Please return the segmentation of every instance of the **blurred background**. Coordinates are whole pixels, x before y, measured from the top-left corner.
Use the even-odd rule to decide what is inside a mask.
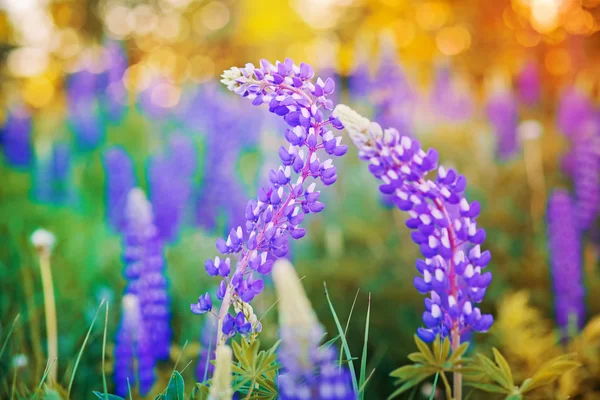
[[[494,279],[482,307],[498,320],[490,334],[473,337],[479,347],[499,346],[522,379],[561,348],[554,323],[554,304],[545,217],[548,193],[562,187],[593,211],[582,237],[581,266],[588,294],[600,289],[597,255],[600,238],[596,223],[600,150],[596,139],[600,134],[600,0],[284,0],[280,1],[244,0],[0,0],[0,342],[17,314],[21,315],[7,350],[0,356],[0,393],[26,393],[37,385],[46,365],[45,318],[39,262],[29,237],[40,226],[54,233],[57,243],[51,259],[58,318],[58,380],[70,377],[74,361],[102,298],[110,301],[106,372],[111,386],[113,348],[126,281],[123,276],[124,204],[129,190],[139,185],[148,195],[164,250],[173,335],[170,358],[159,366],[159,391],[178,357],[193,364],[184,374],[193,380],[204,319],[189,312],[189,303],[218,283],[205,275],[204,260],[216,256],[214,240],[244,220],[244,206],[277,163],[285,127],[278,118],[227,91],[217,82],[223,70],[265,58],[273,62],[290,57],[313,65],[321,77],[336,78],[336,101],[348,104],[386,126],[392,126],[439,150],[441,163],[455,167],[469,179],[468,196],[483,204],[479,225],[487,229]],[[291,256],[321,322],[333,336],[336,331],[322,288],[325,281],[339,316],[345,324],[355,292],[360,291],[347,334],[356,355],[362,346],[368,292],[372,292],[369,367],[375,369],[366,398],[385,398],[394,390],[389,372],[408,361],[406,355],[414,350],[413,335],[421,320],[423,301],[412,285],[418,251],[404,225],[405,216],[380,195],[375,182],[352,150],[337,163],[339,182],[324,191],[326,212],[306,219],[307,237],[293,244]],[[91,390],[102,390],[102,325],[94,327],[73,383],[72,399],[91,398]],[[572,390],[580,396],[598,396],[599,357],[592,357],[587,375]],[[276,311],[269,311],[263,319],[262,344],[271,345],[277,338]],[[253,304],[261,317],[277,299],[270,286]],[[592,155],[583,175],[578,168],[580,142]],[[600,310],[600,300],[587,296],[586,322]],[[413,396],[428,396],[432,386],[425,386]]]

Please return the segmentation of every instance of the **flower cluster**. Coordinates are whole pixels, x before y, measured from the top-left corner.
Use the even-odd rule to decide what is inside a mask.
[[[555,190],[550,197],[547,210],[549,247],[551,258],[551,268],[555,297],[555,308],[557,324],[563,329],[563,333],[567,334],[570,327],[582,328],[585,315],[584,297],[585,293],[582,281],[581,240],[581,233],[576,224],[574,205],[568,192],[564,190]]]
[[[51,154],[49,159],[41,159],[41,157],[36,160],[34,194],[37,200],[44,203],[50,203],[58,205],[63,205],[75,202],[76,198],[75,192],[71,178],[72,151],[69,145],[65,143],[59,142],[53,145]]]
[[[338,177],[331,158],[323,161],[318,157],[321,152],[334,156],[341,156],[347,152],[347,146],[341,144],[341,137],[337,137],[327,127],[342,128],[341,122],[332,116],[326,117],[324,113],[333,109],[333,102],[327,97],[336,89],[333,79],[311,81],[314,75],[313,68],[304,63],[297,67],[290,59],[273,65],[262,59],[260,69],[248,64],[243,68],[235,68],[225,71],[222,82],[232,91],[251,100],[254,105],[267,104],[271,112],[283,117],[289,126],[284,135],[290,145],[279,149],[279,154],[282,164],[278,169],[269,171],[270,186],[258,189],[258,200],[249,200],[245,212],[246,223],[244,229],[240,226],[231,230],[227,239],[218,239],[216,245],[220,253],[234,255],[238,260],[235,269],[231,268],[231,262],[229,257],[206,261],[206,272],[212,276],[219,276],[223,279],[217,291],[217,296],[222,302],[219,315],[218,345],[235,332],[249,334],[248,323],[242,313],[228,317],[230,305],[238,299],[248,303],[263,290],[264,284],[262,279],[256,277],[255,273],[265,275],[271,271],[274,259],[284,256],[288,251],[288,238],[299,239],[305,235],[305,230],[299,226],[306,214],[317,213],[323,210],[325,206],[319,199],[320,193],[316,188],[316,182],[307,185],[309,179],[318,180],[326,186],[333,184]],[[196,305],[192,305],[192,312],[209,311],[208,302],[206,297]]]
[[[106,192],[106,209],[107,219],[114,229],[122,232],[126,225],[125,208],[128,193],[136,186],[136,179],[133,162],[125,150],[119,146],[114,146],[104,152],[103,157],[103,164],[106,178],[105,182]]]
[[[137,377],[139,390],[141,394],[147,393],[152,387],[156,379],[154,370],[155,364],[155,359],[148,329],[141,317],[138,295],[130,293],[123,296],[121,319],[115,340],[114,357],[115,364],[114,369],[114,378],[117,395],[124,397],[129,393],[129,387],[135,387]]]
[[[167,289],[168,284],[164,272],[165,264],[163,254],[163,246],[157,235],[157,230],[153,223],[152,207],[141,189],[133,188],[128,195],[125,211],[126,219],[126,228],[123,233],[124,237],[124,247],[123,258],[126,265],[124,274],[128,282],[124,293],[135,295],[139,303],[139,311],[140,329],[144,336],[136,342],[136,354],[138,361],[138,373],[140,377],[140,388],[144,387],[148,391],[154,381],[154,367],[157,360],[166,359],[169,355],[169,351],[171,338],[169,300]]]
[[[505,160],[513,156],[518,149],[517,131],[518,119],[518,108],[516,96],[506,88],[501,88],[494,91],[488,100],[487,107],[487,113],[489,121],[493,127],[497,142],[497,154],[501,160]]]
[[[476,219],[480,211],[480,204],[475,201],[469,203],[464,196],[467,180],[452,169],[437,167],[438,155],[434,149],[424,151],[416,140],[402,135],[393,128],[384,130],[377,124],[369,121],[346,106],[338,105],[333,113],[344,125],[359,150],[359,157],[368,163],[370,172],[383,182],[379,189],[384,193],[393,194],[396,206],[411,216],[406,222],[407,227],[413,230],[411,237],[419,246],[424,259],[418,259],[415,266],[422,276],[415,278],[414,283],[419,292],[431,295],[426,299],[423,320],[426,327],[418,330],[419,337],[430,343],[439,333],[442,337],[451,336],[454,347],[458,345],[461,337],[473,331],[486,332],[494,322],[492,316],[483,314],[475,304],[481,302],[492,279],[491,273],[482,271],[492,259],[489,251],[481,251],[480,247],[486,236],[485,231],[477,226]],[[427,174],[436,169],[438,173],[435,180],[427,179]]]
[[[528,62],[523,67],[518,76],[517,82],[519,98],[523,104],[532,107],[539,103],[541,95],[541,87],[540,78],[537,66],[534,62]]]
[[[287,260],[281,259],[275,265],[273,271],[273,278],[279,299],[278,305],[279,311],[281,346],[278,354],[283,370],[279,377],[279,390],[281,399],[287,400],[314,399],[349,400],[357,398],[352,385],[349,370],[336,364],[337,360],[337,353],[332,345],[319,347],[319,344],[325,333],[315,314],[292,265]]]
[[[576,200],[575,215],[578,228],[584,230],[588,229],[595,221],[599,211],[600,203],[600,154],[598,150],[600,149],[600,139],[597,134],[598,128],[595,124],[588,124],[589,134],[584,138],[577,139],[574,144],[573,154],[574,158],[573,173],[573,180]]]

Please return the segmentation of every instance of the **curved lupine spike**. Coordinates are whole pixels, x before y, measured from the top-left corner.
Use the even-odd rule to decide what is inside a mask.
[[[331,79],[311,81],[315,71],[307,64],[295,65],[291,59],[273,65],[264,59],[259,69],[248,63],[244,68],[234,67],[224,72],[222,82],[232,91],[249,100],[255,105],[268,104],[269,111],[282,117],[289,126],[284,135],[290,144],[280,148],[278,153],[282,163],[281,167],[269,174],[269,185],[258,190],[257,200],[250,200],[245,208],[246,227],[234,227],[226,238],[220,238],[216,244],[217,250],[225,255],[232,254],[238,260],[234,269],[227,268],[222,271],[212,263],[208,262],[204,265],[209,275],[215,275],[215,271],[224,278],[217,291],[217,298],[221,299],[217,344],[224,344],[228,337],[239,333],[245,335],[257,333],[256,328],[243,312],[239,311],[235,317],[229,314],[230,306],[240,300],[247,304],[263,290],[264,282],[257,276],[271,272],[274,260],[287,255],[289,238],[300,239],[306,232],[299,226],[305,214],[321,212],[325,206],[320,200],[315,181],[319,180],[325,186],[333,184],[337,178],[337,172],[331,159],[322,160],[323,153],[333,157],[342,156],[348,149],[329,127],[341,130],[342,124],[328,113],[333,109],[333,103],[328,97],[335,90],[335,83]]]
[[[549,249],[551,257],[551,271],[555,296],[555,310],[557,322],[566,338],[573,328],[582,329],[585,316],[585,291],[582,280],[581,239],[581,232],[576,225],[576,211],[569,193],[564,190],[555,190],[549,198],[547,214],[548,222]]]
[[[283,400],[308,399],[352,400],[356,398],[349,370],[337,365],[337,353],[334,346],[318,347],[325,333],[315,314],[293,267],[287,260],[282,259],[277,261],[273,269],[273,278],[279,299],[278,306],[281,343],[278,356],[283,370],[279,377],[280,398]]]
[[[484,270],[491,258],[490,253],[481,251],[480,246],[485,238],[485,231],[477,226],[476,219],[481,208],[477,202],[468,202],[464,196],[466,179],[453,170],[438,166],[437,153],[433,148],[425,152],[416,140],[402,135],[395,129],[382,130],[378,124],[371,122],[346,106],[338,105],[333,113],[344,125],[359,150],[359,157],[368,163],[370,172],[382,182],[380,191],[393,194],[396,205],[411,216],[406,224],[413,231],[411,237],[419,247],[425,260],[418,260],[416,266],[421,276],[415,278],[414,284],[418,291],[424,294],[430,294],[429,305],[423,316],[425,327],[418,330],[417,334],[425,341],[432,341],[436,335],[450,336],[454,350],[459,346],[461,338],[472,332],[486,332],[494,322],[491,315],[484,315],[476,305],[482,301],[487,287],[491,281],[491,273]],[[437,169],[438,174],[436,179],[428,178],[426,174]]]
[[[588,124],[589,134],[584,137],[575,140],[573,146],[573,181],[575,194],[576,206],[574,210],[577,225],[579,229],[586,230],[592,226],[598,215],[600,204],[600,154],[598,151],[600,147],[600,138],[597,136],[598,128],[595,123]]]
[[[232,352],[229,346],[222,344],[217,347],[216,352],[214,375],[210,388],[208,399],[211,400],[231,400],[233,396],[232,383]]]
[[[136,186],[136,180],[133,162],[126,151],[122,147],[114,146],[105,151],[103,155],[103,163],[106,179],[106,209],[107,219],[114,229],[120,232],[124,230],[126,225],[125,208],[128,193]]]

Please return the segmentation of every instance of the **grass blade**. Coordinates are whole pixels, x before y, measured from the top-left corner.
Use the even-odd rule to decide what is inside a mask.
[[[173,369],[171,373],[171,376],[175,373],[177,366],[188,344],[188,340],[186,340],[182,348],[181,349],[176,361],[174,365]]]
[[[99,312],[101,308],[104,304],[105,300],[102,301],[98,308],[90,326],[75,362],[69,383],[67,391],[67,397],[70,397],[70,393],[76,372],[84,350],[91,334],[91,332],[98,316]]]
[[[128,377],[126,378],[127,382],[129,397],[130,400],[133,400],[132,393],[131,389],[130,384],[129,378]]]
[[[105,322],[103,335],[102,358],[102,370],[103,386],[105,398],[109,397],[108,396],[108,389],[106,376],[105,369],[105,356],[106,350],[107,330],[109,310],[109,304],[108,300],[106,304],[105,317]]]
[[[1,358],[3,354],[11,336],[18,321],[20,317],[20,314],[17,314],[12,324],[7,336],[4,341],[1,349],[0,350],[0,358]]]
[[[347,335],[347,333],[351,319],[356,302],[358,296],[360,291],[360,288],[359,288],[356,293],[355,297],[352,304],[350,312],[348,318],[345,328],[344,333],[344,335]],[[341,366],[343,353],[341,351],[340,353],[339,366],[340,364]]]
[[[40,381],[36,390],[36,395],[40,388],[41,388],[49,373],[56,360],[52,360],[52,361],[47,363],[46,370],[45,368],[44,373]]]
[[[343,345],[343,349],[346,354],[346,358],[348,359],[349,367],[352,378],[353,389],[355,393],[358,393],[358,386],[352,358],[344,332],[334,308],[329,295],[325,281],[324,284],[325,294],[331,311]]]
[[[433,384],[432,391],[430,395],[429,400],[434,400],[437,387],[437,383],[439,375],[439,373],[440,372],[436,373]]]
[[[360,400],[364,400],[364,390],[366,375],[367,353],[367,348],[369,333],[370,312],[371,294],[369,293],[368,301],[368,305],[366,319],[365,328],[365,332],[363,348],[361,360],[361,367],[359,381],[359,386],[361,390],[358,394]]]

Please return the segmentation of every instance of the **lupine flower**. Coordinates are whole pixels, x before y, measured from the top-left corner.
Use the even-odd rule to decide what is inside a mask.
[[[105,186],[106,194],[106,209],[107,219],[113,228],[118,231],[122,231],[125,227],[126,222],[125,215],[125,207],[128,194],[136,186],[136,180],[133,163],[126,150],[118,146],[114,146],[104,152],[103,157],[103,163],[106,180]]]
[[[531,107],[536,105],[539,101],[541,93],[541,89],[540,78],[536,63],[532,62],[527,62],[519,73],[517,81],[519,98],[523,104]]]
[[[310,82],[314,75],[313,68],[304,63],[297,67],[289,58],[283,63],[278,62],[275,66],[262,59],[260,69],[248,64],[243,68],[233,68],[224,72],[222,82],[232,91],[251,100],[254,105],[268,104],[270,111],[284,118],[290,127],[284,134],[291,146],[278,149],[282,164],[278,169],[269,171],[270,186],[258,189],[258,200],[250,200],[247,205],[245,233],[241,226],[231,230],[227,239],[218,238],[216,246],[220,253],[234,255],[238,260],[234,272],[218,269],[218,274],[226,280],[219,287],[216,296],[222,300],[219,316],[218,344],[223,344],[227,337],[244,330],[247,325],[243,313],[238,313],[232,326],[229,308],[238,298],[248,303],[264,289],[263,280],[255,276],[255,272],[264,275],[272,271],[273,259],[285,256],[288,250],[288,238],[299,239],[305,235],[305,230],[299,226],[305,215],[322,211],[326,205],[318,201],[320,192],[316,190],[316,182],[305,187],[309,178],[318,179],[326,186],[333,184],[338,178],[331,159],[321,161],[317,153],[322,152],[335,156],[341,156],[346,153],[348,147],[341,144],[341,137],[337,137],[325,127],[331,125],[338,130],[343,127],[335,117],[326,117],[323,113],[333,109],[333,103],[327,98],[335,89],[334,81],[328,78],[325,82],[318,78],[316,83]],[[206,267],[209,274],[214,274],[211,263],[207,261]],[[293,180],[292,173],[299,175]],[[223,262],[229,264],[227,257]]]
[[[126,209],[127,225],[124,235],[124,261],[126,262],[125,275],[128,280],[127,293],[133,293],[139,296],[142,319],[147,326],[154,356],[159,359],[168,358],[171,338],[169,299],[167,291],[168,284],[164,273],[165,263],[163,252],[163,246],[153,222],[152,208],[143,191],[135,187],[128,195]]]
[[[261,116],[252,109],[248,110],[239,103],[217,90],[213,85],[205,85],[195,96],[187,113],[186,119],[196,128],[204,132],[206,139],[206,156],[201,167],[204,171],[204,177],[199,192],[196,217],[198,224],[207,229],[211,230],[216,227],[218,213],[224,213],[226,217],[225,223],[232,226],[238,226],[245,223],[244,211],[248,195],[235,169],[241,152],[245,147],[256,146],[258,139],[258,130],[256,126],[260,121]],[[203,113],[198,113],[198,109],[202,109]]]
[[[585,316],[584,296],[585,292],[582,281],[581,240],[581,232],[576,225],[576,215],[573,203],[568,192],[564,190],[555,190],[550,197],[547,210],[549,244],[551,271],[555,296],[555,310],[557,323],[566,335],[571,330],[568,328],[582,328]]]
[[[356,64],[349,78],[348,85],[351,96],[359,98],[367,96],[370,90],[371,86],[371,79],[367,59],[360,54],[356,58]]]
[[[18,109],[10,112],[6,121],[0,132],[0,144],[6,161],[10,166],[21,168],[29,167],[32,163],[33,158],[32,139],[32,128],[31,119],[28,113],[25,109]]]
[[[193,143],[189,138],[182,136],[175,136],[170,140],[168,154],[155,157],[151,160],[149,168],[149,175],[150,195],[155,213],[155,220],[161,238],[166,241],[176,240],[185,210],[191,198],[193,178],[196,168],[196,151]]]
[[[200,338],[200,342],[202,346],[196,369],[196,378],[198,382],[204,382],[212,377],[214,372],[214,365],[212,362],[215,358],[215,341],[217,325],[216,317],[210,312],[206,317]]]
[[[419,328],[417,334],[423,341],[432,342],[437,335],[444,337],[451,336],[453,349],[459,345],[460,338],[472,332],[486,332],[494,322],[491,315],[483,315],[475,305],[481,302],[492,277],[491,272],[482,272],[492,258],[489,251],[481,251],[480,246],[486,237],[485,230],[477,227],[476,221],[481,205],[476,201],[469,203],[464,196],[466,178],[452,170],[437,166],[438,156],[435,149],[424,151],[416,140],[402,135],[393,128],[384,130],[344,105],[339,105],[333,113],[344,125],[352,140],[359,149],[359,157],[369,163],[369,171],[382,182],[380,189],[383,193],[394,194],[396,206],[410,215],[405,225],[413,230],[411,237],[419,246],[424,259],[417,259],[416,266],[421,275],[413,281],[419,293],[431,295],[425,301],[426,310],[422,316],[426,328]],[[427,174],[435,169],[439,170],[435,180],[427,179]]]
[[[71,160],[72,154],[70,146],[65,143],[55,143],[52,148],[52,152],[48,158],[37,157],[35,169],[34,195],[37,200],[43,203],[48,203],[58,205],[72,204],[75,200],[75,196],[73,184],[71,180]]]
[[[465,81],[453,79],[450,68],[446,65],[441,65],[436,69],[433,87],[430,100],[432,108],[439,115],[448,120],[458,122],[468,119],[473,115],[474,109],[473,101],[464,82]]]
[[[108,68],[105,74],[106,85],[104,97],[104,104],[107,115],[111,121],[116,122],[122,118],[124,111],[123,100],[127,95],[127,91],[123,84],[123,76],[128,64],[126,55],[122,46],[117,42],[110,42],[106,47],[106,53]]]
[[[104,126],[96,99],[99,75],[84,69],[71,75],[67,81],[67,97],[69,105],[69,122],[75,134],[76,143],[79,150],[88,151],[95,149],[101,143],[104,138]]]
[[[114,371],[114,378],[117,395],[124,397],[128,394],[128,380],[131,387],[135,387],[137,377],[139,377],[139,390],[141,394],[147,393],[151,388],[155,380],[154,366],[155,362],[151,344],[149,340],[148,330],[141,316],[138,295],[130,293],[123,296],[121,318],[115,342],[114,356],[115,360]],[[137,371],[134,370],[137,364]]]
[[[208,400],[231,400],[233,396],[232,383],[232,352],[229,346],[222,344],[216,348],[216,358],[214,376],[210,388]]]
[[[348,369],[336,366],[337,356],[334,346],[326,347],[318,347],[325,333],[315,314],[292,265],[286,260],[277,260],[273,270],[273,278],[279,299],[278,303],[280,328],[281,345],[279,351],[279,360],[284,371],[279,375],[279,393],[282,400],[297,399],[320,399],[343,400],[356,398],[351,382]]]
[[[557,124],[560,131],[567,136],[574,140],[582,134],[582,129],[583,125],[593,118],[594,113],[593,106],[590,100],[580,89],[573,87],[564,92],[561,97],[558,107],[558,111]]]
[[[487,103],[487,115],[496,135],[497,149],[497,153],[501,160],[505,160],[511,157],[518,149],[517,131],[518,119],[518,108],[516,98],[507,87],[501,86],[493,88]]]
[[[598,138],[594,129],[593,135],[588,138],[577,139],[574,144],[573,155],[574,156],[573,177],[574,187],[576,199],[575,204],[575,216],[578,228],[584,230],[588,229],[595,222],[600,206],[600,156],[598,153]]]

